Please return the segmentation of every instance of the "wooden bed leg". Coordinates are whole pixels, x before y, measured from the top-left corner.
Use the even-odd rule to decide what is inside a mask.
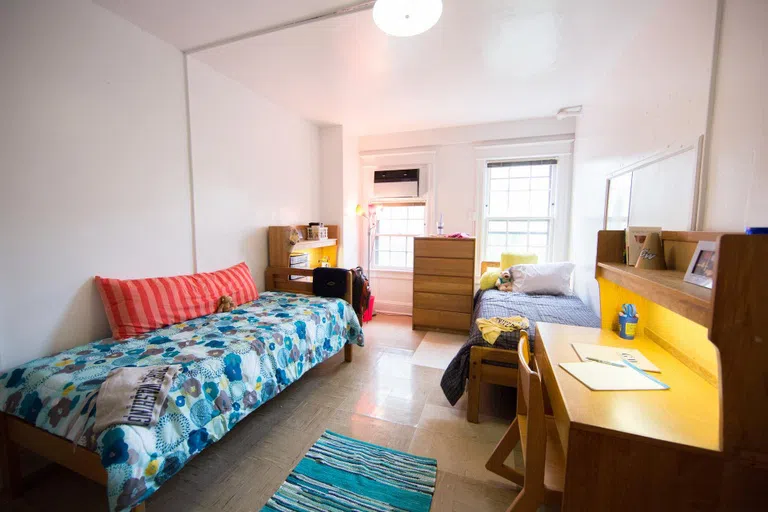
[[[345,362],[351,362],[353,358],[352,345],[350,344],[346,344],[344,348],[344,358]]]
[[[144,503],[142,503],[131,509],[131,512],[146,512],[146,504]]]
[[[479,423],[480,389],[482,367],[482,354],[480,350],[475,350],[476,347],[472,347],[470,351],[470,363],[468,389],[468,398],[467,421],[473,423]]]
[[[19,446],[10,439],[7,422],[7,415],[0,413],[0,474],[4,486],[11,499],[19,498],[22,494],[22,476],[19,451]]]

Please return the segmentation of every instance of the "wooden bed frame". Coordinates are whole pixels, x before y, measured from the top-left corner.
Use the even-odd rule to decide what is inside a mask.
[[[473,346],[470,350],[470,367],[469,372],[467,422],[479,423],[480,393],[481,383],[493,384],[517,388],[518,372],[516,368],[487,364],[488,362],[509,363],[517,364],[518,360],[517,351],[487,347]],[[500,268],[500,262],[481,261],[481,276],[490,268]]]
[[[20,449],[24,448],[71,470],[99,484],[107,486],[107,474],[101,462],[101,457],[95,452],[80,446],[73,446],[72,442],[32,425],[17,417],[0,412],[0,475],[6,493],[13,499],[21,496],[23,492],[23,482],[20,461]],[[266,291],[283,291],[312,295],[312,281],[288,281],[288,275],[312,275],[311,269],[278,268],[267,268],[266,273]],[[345,300],[352,304],[352,276],[350,270]],[[352,346],[348,344],[344,348],[344,362],[352,362]],[[147,504],[143,503],[132,509],[132,512],[144,512]]]

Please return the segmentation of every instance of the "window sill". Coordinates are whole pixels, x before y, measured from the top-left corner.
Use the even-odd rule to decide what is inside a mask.
[[[378,268],[380,269],[373,268],[371,271],[371,278],[379,278],[401,280],[412,280],[413,276],[413,269],[403,268],[402,269],[396,268]]]

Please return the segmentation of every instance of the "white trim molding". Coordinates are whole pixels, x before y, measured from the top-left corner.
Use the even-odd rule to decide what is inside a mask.
[[[438,149],[433,146],[425,146],[423,147],[413,147],[362,151],[359,154],[362,159],[367,160],[385,157],[405,156],[420,155],[431,155],[434,157]]]
[[[420,197],[412,199],[419,201],[423,201],[425,205],[425,232],[429,233],[429,226],[434,225],[436,207],[434,199],[434,193],[436,185],[435,167],[436,147],[424,147],[420,148],[404,148],[363,152],[359,153],[362,179],[362,187],[361,204],[369,204],[377,202],[373,194],[373,175],[376,170],[406,168],[419,168],[420,174]],[[375,265],[371,265],[371,285],[373,294],[376,295],[379,282],[385,280],[412,280],[412,273],[410,269],[405,270],[391,269],[376,269]],[[367,268],[369,254],[364,254],[364,264]],[[360,243],[360,247],[365,247],[367,242],[364,238]],[[402,199],[397,202],[403,202],[409,199]],[[410,303],[408,307],[410,312]]]
[[[382,301],[376,300],[374,304],[374,308],[377,313],[402,316],[412,316],[412,303],[392,301]]]
[[[398,280],[413,281],[413,273],[412,269],[394,269],[378,268],[372,267],[370,279],[383,279]]]

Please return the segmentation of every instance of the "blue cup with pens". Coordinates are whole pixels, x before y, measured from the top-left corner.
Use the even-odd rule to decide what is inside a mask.
[[[621,312],[619,314],[619,336],[624,339],[633,340],[635,336],[638,320],[637,310],[634,304],[623,304]]]

